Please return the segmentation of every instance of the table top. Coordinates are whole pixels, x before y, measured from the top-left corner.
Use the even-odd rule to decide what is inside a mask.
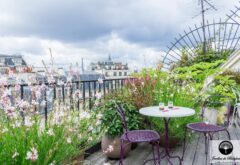
[[[164,110],[160,110],[159,107],[160,106],[153,106],[149,107],[141,108],[139,111],[140,114],[147,116],[156,117],[169,118],[184,117],[191,116],[195,114],[195,110],[190,108],[182,107],[175,107],[171,109],[166,106],[165,106]]]

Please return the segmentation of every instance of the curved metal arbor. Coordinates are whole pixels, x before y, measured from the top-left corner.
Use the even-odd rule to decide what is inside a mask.
[[[230,10],[230,14],[227,14],[227,17],[226,22],[231,22],[235,23],[240,24],[240,7],[237,6],[233,6],[236,7],[232,10]],[[240,6],[240,0],[239,2],[239,6]]]
[[[219,23],[212,22],[214,23],[209,23],[208,20],[205,26],[205,30],[206,42],[207,48],[216,51],[217,54],[221,53],[225,50],[229,50],[234,51],[238,44],[240,37],[239,32],[239,28],[240,24],[236,23],[228,22],[221,22],[221,19]],[[182,53],[181,55],[183,48],[189,56],[189,58],[193,58],[194,57],[196,53],[194,50],[203,44],[204,40],[203,38],[204,36],[203,30],[203,26],[197,26],[195,25],[194,29],[191,29],[190,26],[188,31],[184,31],[184,34],[179,34],[179,38],[175,38],[175,42],[171,42],[171,46],[166,48],[168,48],[168,50],[163,58],[163,68],[165,69],[169,69],[171,65],[172,64],[176,63],[181,60]]]

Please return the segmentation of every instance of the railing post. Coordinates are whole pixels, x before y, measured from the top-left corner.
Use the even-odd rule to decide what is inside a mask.
[[[63,102],[65,105],[65,92],[64,83],[62,86],[62,92]]]
[[[44,96],[45,106],[44,110],[45,118],[45,125],[47,125],[48,114],[48,110],[47,97],[47,86],[44,90]]]
[[[96,100],[96,81],[94,81],[94,100]]]
[[[91,89],[91,82],[89,80],[88,85],[89,97],[88,95],[89,99],[88,98],[89,102],[89,109],[91,110],[92,107],[91,102],[91,96],[92,98]]]
[[[56,84],[54,84],[53,89],[54,95],[53,98],[55,102],[56,99]]]
[[[104,79],[103,82],[103,86],[104,98],[106,94],[106,84]]]
[[[77,100],[78,98],[77,102],[77,106],[78,112],[80,109],[80,104],[79,106],[80,102],[79,100],[80,98],[80,91],[78,97]],[[77,86],[76,88],[79,92],[80,90],[79,89],[79,81],[77,81]]]
[[[83,99],[83,108],[85,111],[85,100],[86,102],[85,97],[85,82],[83,82],[83,91],[82,95]]]
[[[20,86],[20,93],[21,101],[23,101],[24,97],[24,86],[22,83]],[[20,115],[22,116],[23,122],[24,123],[25,122],[25,118],[24,113],[23,111],[20,111]]]
[[[74,108],[73,107],[73,81],[70,85],[70,107],[73,111]]]

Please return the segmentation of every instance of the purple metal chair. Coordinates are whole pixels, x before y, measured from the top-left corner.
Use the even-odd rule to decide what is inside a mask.
[[[143,165],[147,162],[150,161],[154,161],[154,165],[158,164],[160,165],[160,161],[161,161],[159,144],[160,138],[159,134],[155,131],[151,130],[128,130],[126,121],[125,114],[123,107],[115,102],[117,108],[116,108],[121,117],[122,123],[124,130],[124,132],[120,139],[121,139],[121,152],[119,164],[122,165],[123,165],[124,149],[124,141],[126,142],[137,143],[144,142],[148,142],[152,145],[153,155],[153,159],[145,160],[143,163]],[[157,152],[157,157],[154,150],[156,146]]]
[[[202,122],[194,123],[187,124],[185,131],[184,143],[182,159],[183,160],[186,147],[186,143],[187,131],[188,129],[194,131],[201,133],[203,133],[205,138],[205,152],[206,156],[208,152],[208,147],[209,140],[212,140],[214,134],[219,132],[224,131],[226,132],[229,140],[231,140],[230,134],[229,133],[227,129],[229,125],[230,114],[230,110],[231,108],[230,104],[228,104],[227,113],[225,114],[227,117],[227,122],[226,122],[222,125],[221,126],[219,125],[210,124],[206,122]],[[202,110],[201,117],[203,121],[204,116],[205,108],[206,103],[204,103],[201,110]]]

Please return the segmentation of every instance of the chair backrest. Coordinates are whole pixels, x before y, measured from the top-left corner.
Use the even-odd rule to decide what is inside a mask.
[[[124,132],[128,132],[128,130],[126,120],[126,116],[124,110],[124,109],[121,104],[120,104],[115,101],[114,102],[116,106],[116,109],[121,118],[121,121],[123,126]]]

